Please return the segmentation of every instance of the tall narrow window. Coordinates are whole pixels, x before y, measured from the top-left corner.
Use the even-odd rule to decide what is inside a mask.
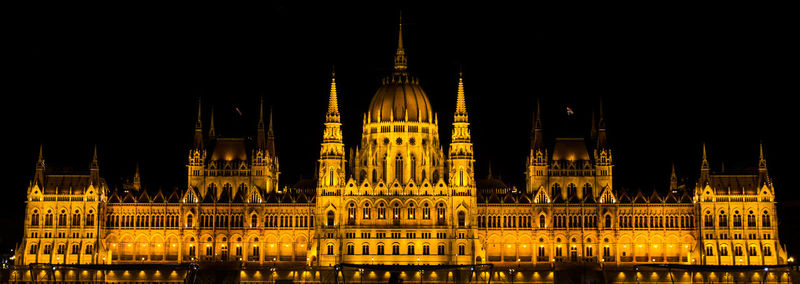
[[[466,217],[464,211],[460,211],[458,214],[458,226],[462,227],[465,226],[466,221]]]
[[[395,175],[396,179],[401,183],[404,183],[403,174],[403,166],[402,155],[398,154],[395,161]]]
[[[411,179],[416,181],[416,159],[414,155],[412,155],[410,159],[410,177]]]
[[[327,221],[326,225],[329,226],[334,226],[335,217],[335,213],[333,211],[329,211],[327,214]]]

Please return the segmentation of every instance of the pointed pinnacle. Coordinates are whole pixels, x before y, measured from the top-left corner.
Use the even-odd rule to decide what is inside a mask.
[[[95,144],[94,146],[93,161],[94,162],[96,163],[98,159],[97,158],[97,145]]]
[[[268,129],[269,133],[272,133],[273,131],[273,109],[271,105],[270,107],[269,120],[269,124]]]
[[[466,109],[465,96],[463,78],[463,73],[459,71],[459,77],[457,95],[457,103],[456,114],[466,115]]]
[[[200,97],[199,99],[198,97],[198,107],[197,116],[196,127],[197,129],[201,129],[202,128],[201,113],[202,106]]]
[[[43,161],[44,160],[43,155],[43,144],[40,144],[39,154],[38,158],[38,162],[40,165]]]

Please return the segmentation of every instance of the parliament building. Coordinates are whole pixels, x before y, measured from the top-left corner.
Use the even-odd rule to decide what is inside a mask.
[[[624,192],[614,185],[614,154],[607,142],[606,124],[601,111],[587,138],[543,137],[543,122],[537,105],[525,167],[526,183],[518,189],[493,177],[477,178],[464,81],[459,75],[452,125],[442,125],[421,84],[408,71],[401,25],[393,72],[383,79],[363,116],[360,144],[344,146],[334,73],[331,83],[314,181],[290,186],[279,184],[280,163],[276,154],[271,112],[265,119],[262,100],[260,118],[254,130],[256,139],[217,137],[212,118],[205,121],[198,106],[193,143],[187,153],[186,181],[181,190],[150,192],[142,188],[138,168],[131,187],[112,191],[100,173],[96,149],[88,173],[50,171],[40,148],[34,176],[28,185],[23,238],[15,252],[17,263],[94,264],[241,262],[247,265],[299,264],[325,268],[339,263],[386,265],[490,264],[524,266],[560,263],[598,263],[621,266],[647,263],[705,265],[771,265],[787,263],[787,250],[778,237],[775,192],[762,150],[756,170],[742,175],[711,172],[704,147],[698,181],[693,186],[681,185],[673,169],[668,192],[647,194]],[[448,146],[440,140],[440,125],[452,132]]]

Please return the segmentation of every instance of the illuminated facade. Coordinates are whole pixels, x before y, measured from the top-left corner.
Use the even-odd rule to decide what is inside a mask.
[[[534,122],[524,190],[506,186],[496,178],[476,178],[463,78],[459,77],[451,140],[447,152],[439,139],[439,120],[417,79],[408,73],[401,29],[393,73],[384,79],[362,119],[362,142],[346,151],[343,141],[335,78],[332,78],[316,179],[313,186],[278,187],[279,165],[275,147],[271,115],[266,126],[262,104],[255,141],[217,137],[212,118],[205,134],[199,106],[193,145],[188,155],[186,188],[178,191],[149,193],[141,188],[138,169],[130,189],[112,192],[100,176],[96,150],[88,174],[68,174],[48,172],[41,150],[34,177],[28,189],[24,237],[16,252],[19,263],[173,263],[197,261],[241,261],[251,263],[301,263],[324,267],[339,263],[378,264],[462,264],[549,265],[554,262],[587,262],[623,265],[657,263],[748,265],[786,263],[786,250],[778,240],[775,195],[762,151],[757,171],[744,175],[711,174],[704,148],[699,180],[692,190],[679,185],[674,169],[668,194],[628,194],[613,188],[613,154],[608,146],[602,111],[590,138],[558,138],[546,144],[538,108]]]

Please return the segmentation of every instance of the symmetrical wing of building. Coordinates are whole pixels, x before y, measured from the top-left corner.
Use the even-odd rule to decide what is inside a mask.
[[[613,156],[608,144],[602,110],[589,138],[557,138],[546,142],[538,106],[533,127],[524,189],[511,188],[494,178],[478,179],[475,174],[472,143],[463,80],[459,77],[451,140],[446,152],[440,140],[439,120],[417,79],[408,73],[401,31],[394,61],[394,71],[383,80],[363,117],[361,142],[346,152],[343,141],[335,78],[331,78],[329,99],[320,148],[317,174],[313,182],[279,188],[279,166],[270,117],[266,126],[262,104],[255,140],[217,137],[212,119],[205,132],[199,106],[193,145],[188,152],[187,181],[184,190],[149,192],[140,188],[138,169],[131,188],[112,192],[100,175],[96,150],[88,174],[59,173],[49,170],[41,153],[27,192],[24,237],[16,252],[18,263],[114,264],[119,263],[172,263],[198,261],[238,261],[262,264],[293,262],[324,267],[339,263],[374,264],[548,264],[554,262],[603,262],[607,264],[667,263],[741,265],[786,263],[786,250],[778,240],[775,195],[762,151],[756,170],[748,174],[711,173],[704,148],[699,178],[693,189],[679,186],[674,169],[668,193],[630,194],[614,189]]]

